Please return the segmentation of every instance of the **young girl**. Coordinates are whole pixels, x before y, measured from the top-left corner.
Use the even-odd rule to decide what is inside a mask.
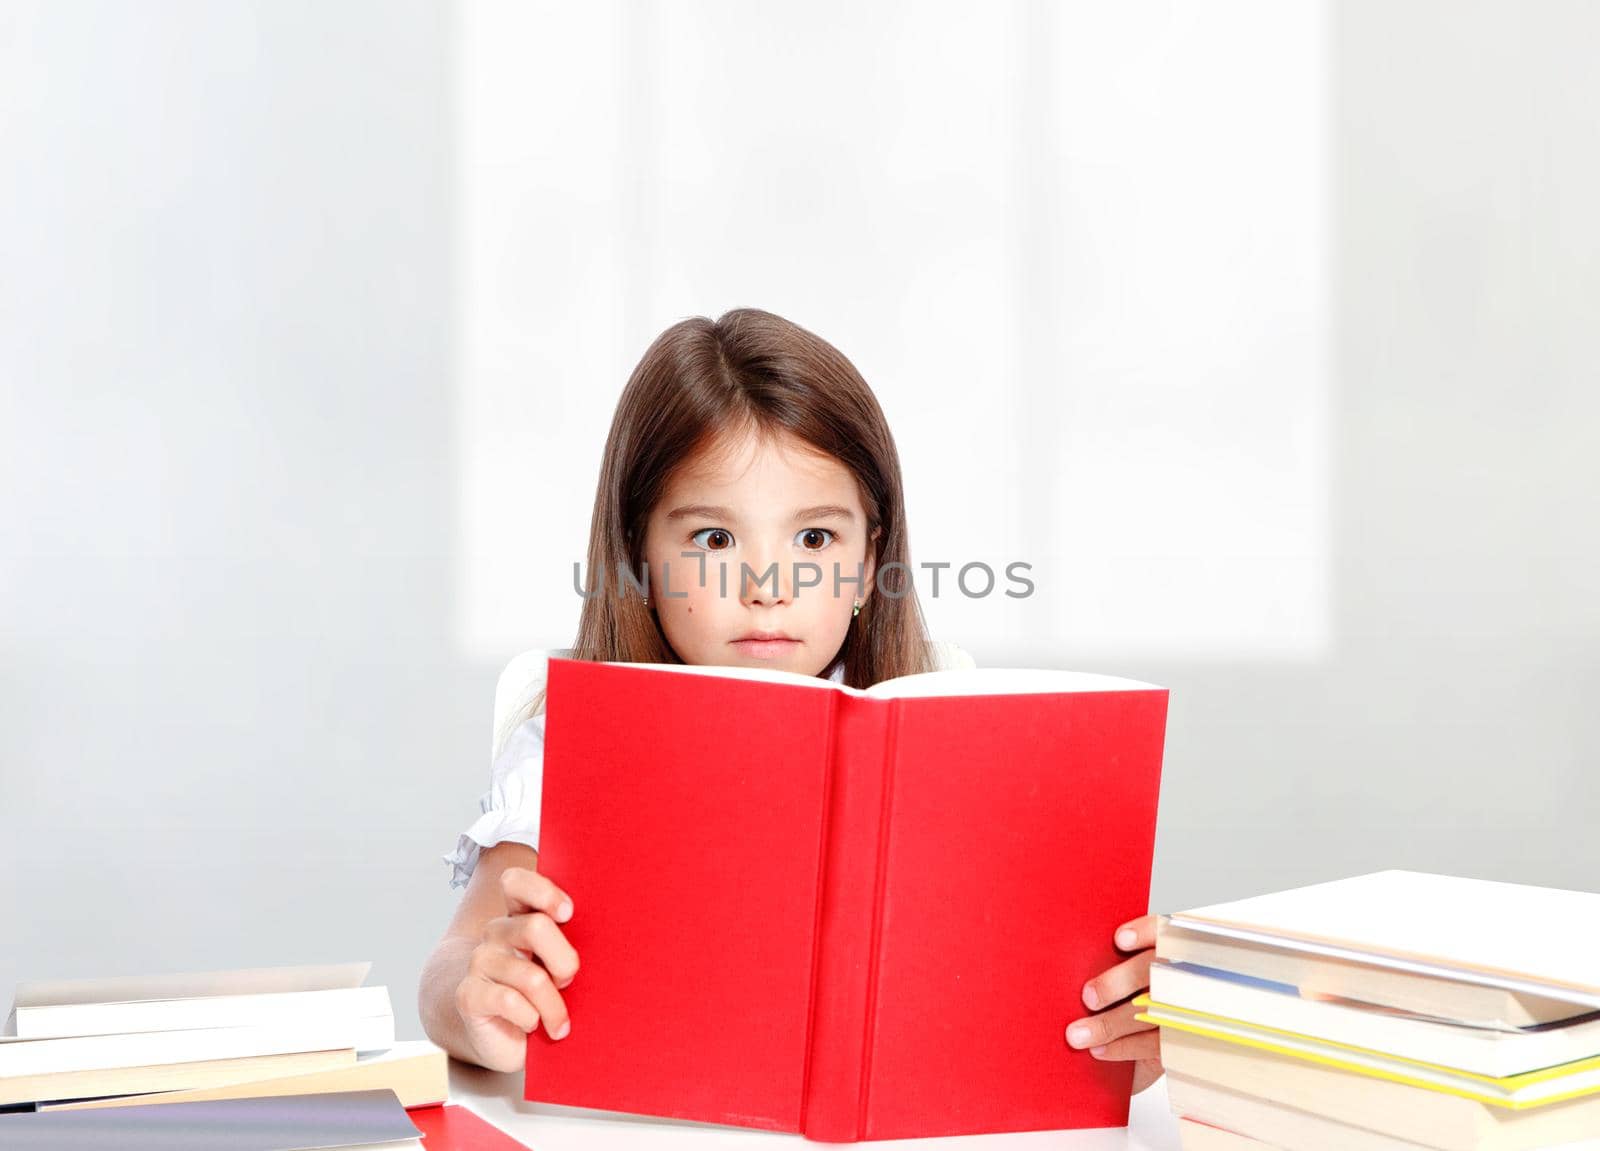
[[[670,327],[647,349],[619,400],[608,438],[593,513],[588,554],[589,590],[571,657],[594,660],[772,667],[861,687],[961,661],[959,648],[929,643],[912,582],[898,455],[876,398],[851,363],[825,340],[769,312],[738,308],[715,321],[693,318]],[[539,873],[536,848],[544,717],[540,690],[496,758],[483,814],[448,857],[467,892],[420,977],[419,1008],[428,1037],[459,1059],[506,1072],[523,1067],[527,1034],[540,1025],[557,1041],[572,1027],[561,993],[579,974],[579,958],[560,927],[576,914],[573,897]],[[1092,1015],[1066,1027],[1065,1042],[1105,1059],[1139,1061],[1133,1089],[1141,1090],[1161,1074],[1157,1031],[1135,1020],[1128,999],[1147,986],[1155,917],[1146,915],[1117,929],[1115,945],[1133,956],[1087,983],[1082,996]],[[622,576],[623,569],[643,580],[640,594]]]

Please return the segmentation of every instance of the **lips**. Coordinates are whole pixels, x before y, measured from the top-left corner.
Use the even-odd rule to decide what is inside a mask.
[[[780,658],[790,653],[800,645],[800,641],[789,637],[779,632],[754,632],[730,642],[743,655],[750,658],[766,660]]]

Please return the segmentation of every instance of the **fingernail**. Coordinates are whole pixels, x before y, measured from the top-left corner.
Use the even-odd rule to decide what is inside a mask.
[[[1098,1010],[1100,1003],[1098,996],[1092,985],[1085,985],[1083,993],[1083,999],[1087,1006],[1092,1010]]]
[[[1135,947],[1137,940],[1137,934],[1131,929],[1123,929],[1117,933],[1116,940],[1117,945],[1124,950],[1130,950]]]
[[[1090,1032],[1087,1026],[1074,1025],[1068,1028],[1067,1035],[1068,1043],[1077,1048],[1081,1048],[1089,1042]]]
[[[556,920],[563,923],[569,920],[573,913],[573,907],[570,900],[563,900],[558,907],[556,914]]]
[[[563,1023],[560,1029],[551,1038],[555,1040],[560,1040],[565,1038],[570,1032],[570,1020]]]
[[[1098,1057],[1103,1056],[1107,1048],[1103,1045],[1090,1048],[1091,1055]]]

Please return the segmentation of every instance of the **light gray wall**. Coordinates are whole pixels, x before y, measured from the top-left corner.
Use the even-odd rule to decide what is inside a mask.
[[[1600,35],[1600,9],[1582,4],[1362,3],[1332,6],[1336,280],[1333,654],[1317,666],[1201,666],[1139,669],[1173,688],[1154,901],[1162,909],[1393,866],[1600,891],[1600,535],[1600,324],[1600,216],[1600,82],[1582,47]]]
[[[439,855],[476,810],[496,665],[459,654],[452,246],[453,15],[434,4],[8,5],[0,18],[0,528],[0,999],[18,978],[368,958],[393,992],[402,1035],[420,1035],[412,1003],[417,970],[454,902]],[[1325,662],[1103,665],[1174,688],[1153,904],[1161,910],[1394,864],[1593,889],[1600,885],[1600,716],[1599,477],[1591,454],[1600,424],[1600,225],[1589,205],[1600,200],[1600,81],[1586,58],[1600,15],[1585,4],[1452,4],[1338,4],[1330,10],[1335,261],[1333,648]],[[974,647],[980,663],[1006,663],[1014,653]]]
[[[0,831],[0,1000],[20,978],[372,958],[372,982],[390,984],[403,1034],[419,1035],[412,998],[422,955],[451,905],[440,859],[482,787],[494,668],[461,665],[451,640],[454,460],[450,371],[451,13],[431,3],[291,4],[9,4],[0,10],[1,147],[7,174],[0,182],[0,481],[4,521],[0,576]]]

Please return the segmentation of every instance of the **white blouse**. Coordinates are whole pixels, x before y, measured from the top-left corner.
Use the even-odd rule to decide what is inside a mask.
[[[480,816],[459,836],[455,850],[442,857],[452,867],[451,888],[465,887],[483,850],[503,842],[522,843],[537,850],[541,803],[542,763],[546,715],[542,711],[515,726],[492,759],[489,788],[479,799]],[[934,642],[935,664],[940,670],[976,666],[972,658],[953,643]],[[543,673],[526,677],[519,685],[518,696],[526,702],[543,689]],[[834,682],[843,682],[842,663],[828,678]]]

